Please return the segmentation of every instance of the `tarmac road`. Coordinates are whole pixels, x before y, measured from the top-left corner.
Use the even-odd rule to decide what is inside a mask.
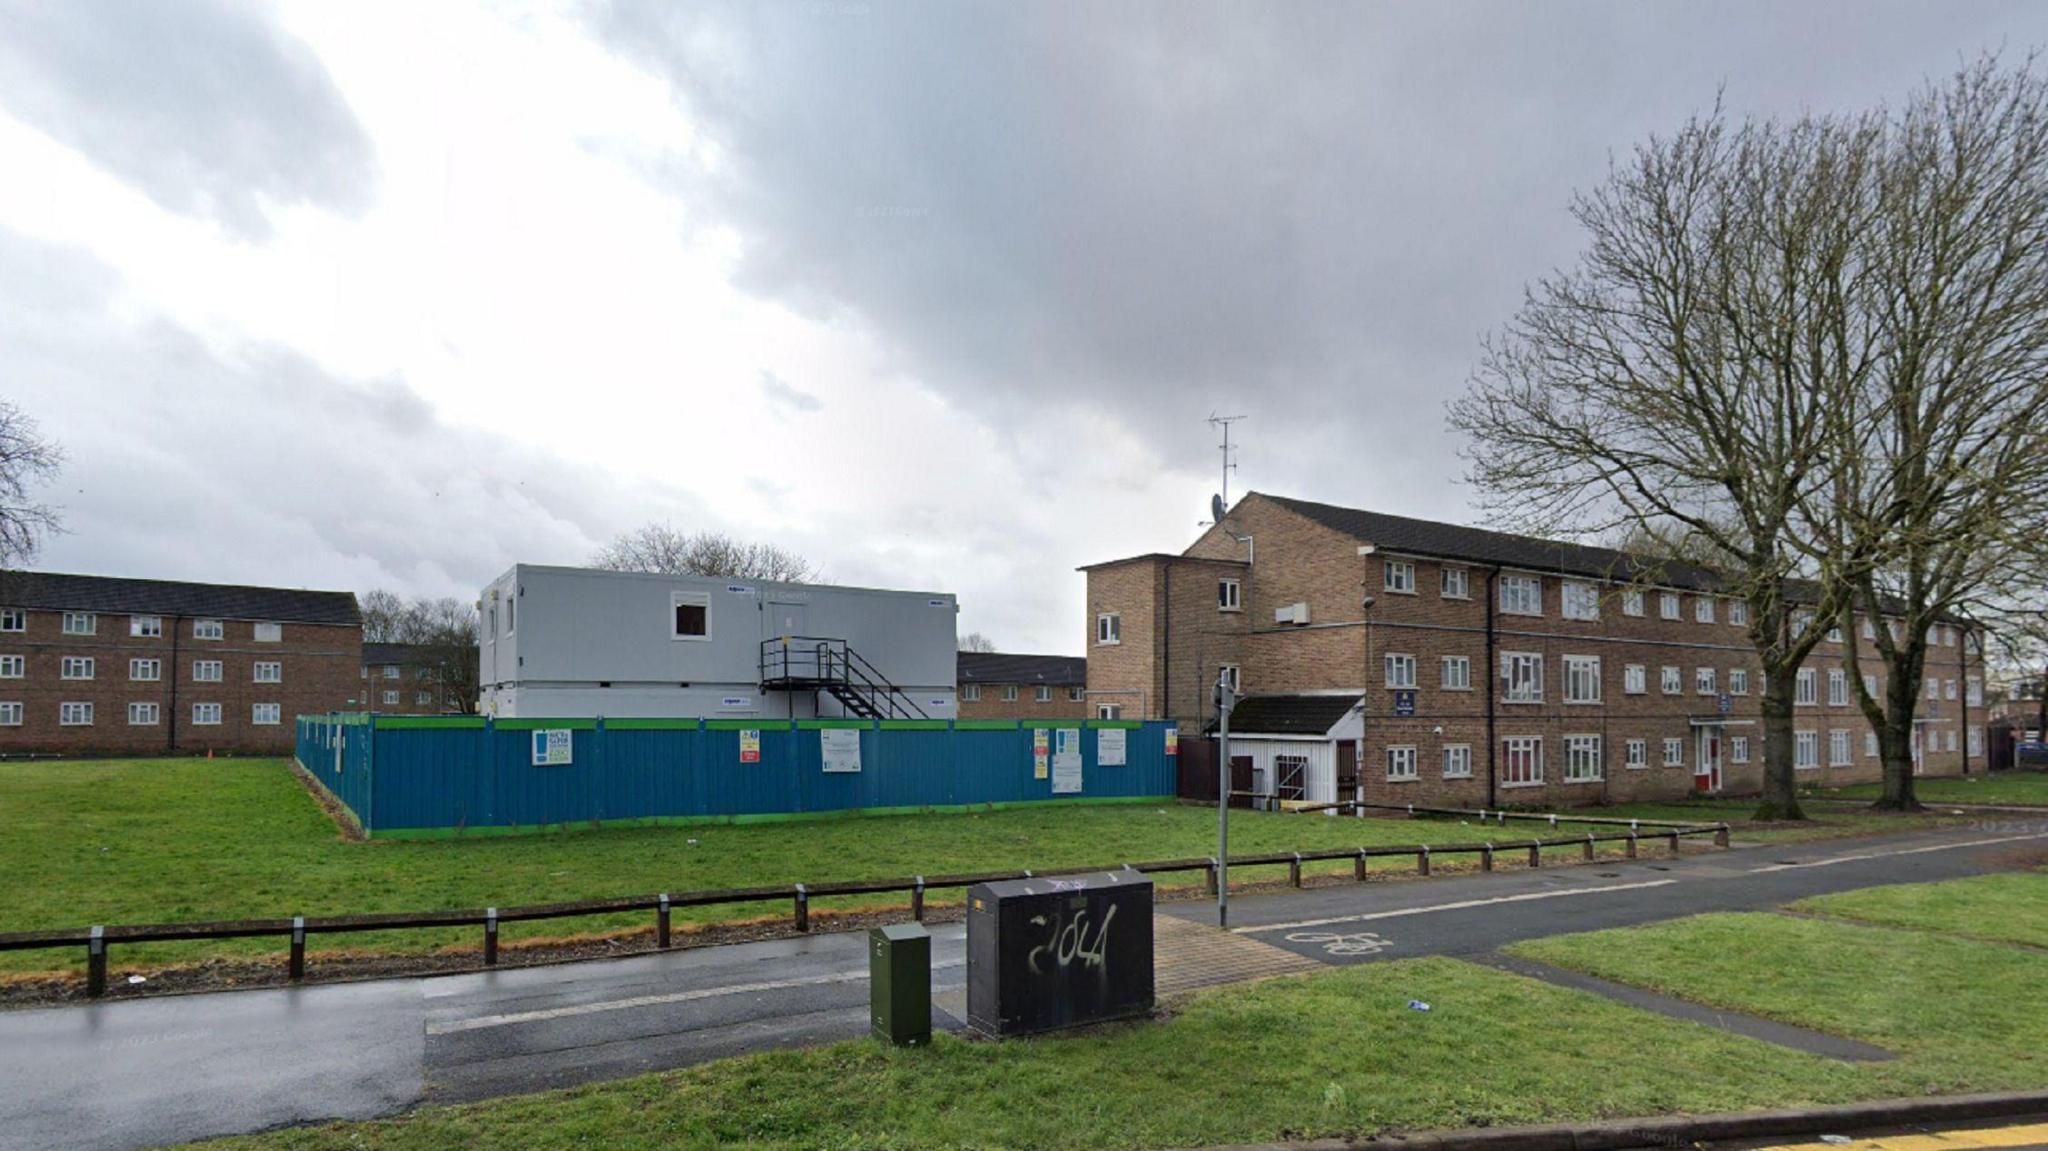
[[[849,932],[628,958],[466,975],[180,996],[0,1013],[0,1148],[135,1148],[324,1119],[375,1117],[421,1103],[478,1099],[681,1066],[749,1051],[814,1044],[858,1036],[867,1030],[866,938]],[[1239,896],[1231,901],[1232,931],[1330,964],[1426,955],[1482,955],[1517,939],[1642,923],[1708,911],[1763,908],[1834,890],[1960,877],[2008,866],[2016,850],[2048,845],[2048,829],[2037,821],[1788,847],[1750,847],[1665,860],[1648,840],[1638,861]],[[935,1026],[958,1027],[965,976],[963,925],[933,928]],[[1213,903],[1162,904],[1161,914],[1214,923]]]

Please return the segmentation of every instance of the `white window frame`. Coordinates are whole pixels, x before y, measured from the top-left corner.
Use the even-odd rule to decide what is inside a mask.
[[[194,702],[192,706],[191,726],[220,726],[223,722],[223,709],[221,704],[216,702]]]
[[[1417,594],[1416,569],[1414,562],[1410,560],[1388,558],[1383,561],[1383,590],[1391,594],[1413,595]]]
[[[1948,752],[1954,752],[1958,750],[1958,740],[1956,728],[1951,727],[1944,730],[1944,750]]]
[[[1714,696],[1719,694],[1718,686],[1717,669],[1710,666],[1698,666],[1695,670],[1695,693],[1699,695]]]
[[[1749,760],[1749,736],[1736,735],[1729,738],[1730,754],[1729,759],[1732,764],[1747,764]]]
[[[1662,665],[1660,671],[1660,686],[1661,694],[1674,696],[1683,694],[1682,669],[1676,665]]]
[[[415,692],[415,702],[414,706],[429,706],[433,705],[435,701],[433,693],[430,691],[423,690]]]
[[[399,692],[395,690],[388,690],[381,693],[381,704],[384,706],[399,706],[401,697]]]
[[[713,606],[709,593],[678,590],[672,590],[668,618],[672,642],[712,643],[714,633]],[[701,634],[694,634],[681,631],[676,611],[685,607],[701,607],[703,611],[703,629]]]
[[[155,658],[130,658],[129,679],[135,682],[159,682],[162,676],[162,660]]]
[[[1539,736],[1508,736],[1502,738],[1501,788],[1540,787],[1544,783],[1543,738]],[[1522,753],[1528,754],[1528,770],[1525,777],[1517,778],[1516,756]]]
[[[981,684],[967,684],[961,686],[960,693],[962,702],[979,702],[981,697]]]
[[[1001,702],[1010,703],[1017,702],[1019,698],[1018,686],[1014,684],[1004,684],[1002,690]]]
[[[1873,699],[1879,698],[1879,677],[1874,674],[1864,674],[1863,679],[1865,693]]]
[[[1560,585],[1561,615],[1567,619],[1581,621],[1598,621],[1600,617],[1600,592],[1597,585],[1581,581],[1563,581]]]
[[[1982,679],[1970,676],[1967,680],[1966,693],[1966,703],[1972,707],[1979,707],[1983,705],[1983,688]]]
[[[1113,720],[1121,718],[1122,703],[1099,703],[1096,710],[1098,719]]]
[[[1958,681],[1952,678],[1944,680],[1944,699],[1948,701],[1956,701],[1958,698]]]
[[[1849,729],[1830,729],[1829,738],[1829,766],[1845,766],[1853,763],[1852,752]]]
[[[1462,567],[1445,566],[1440,571],[1440,597],[1446,599],[1470,600],[1470,571]]]
[[[1473,776],[1472,753],[1470,744],[1447,744],[1442,747],[1442,779],[1469,779]]]
[[[1848,687],[1846,671],[1841,668],[1829,668],[1828,673],[1828,706],[1846,706],[1848,702]]]
[[[1631,588],[1623,590],[1622,597],[1622,608],[1624,616],[1639,618],[1645,616],[1645,593],[1640,589]]]
[[[251,726],[274,726],[281,725],[281,704],[273,702],[258,702],[251,705]]]
[[[1805,666],[1797,671],[1795,679],[1795,706],[1817,706],[1819,701],[1817,669]]]
[[[1466,656],[1442,656],[1440,660],[1440,686],[1441,690],[1460,691],[1472,690],[1470,658]]]
[[[402,669],[400,665],[392,664],[387,664],[381,666],[381,678],[388,680],[396,680],[402,677]]]
[[[1864,754],[1868,758],[1876,758],[1879,754],[1879,740],[1876,731],[1866,731],[1864,744],[1865,750]]]
[[[1242,612],[1241,589],[1241,580],[1237,578],[1218,578],[1218,610],[1222,612]]]
[[[266,621],[254,622],[253,629],[253,641],[259,643],[283,643],[282,624],[278,622]],[[508,624],[508,634],[510,629]]]
[[[282,684],[282,661],[255,661],[252,665],[252,682],[264,684]],[[266,677],[265,673],[266,669],[270,670],[270,675]]]
[[[62,656],[60,664],[60,679],[72,681],[88,681],[96,679],[96,657],[86,656]]]
[[[1517,704],[1542,704],[1544,700],[1544,679],[1543,654],[1536,652],[1514,652],[1502,651],[1500,655],[1501,662],[1499,672],[1502,684],[1501,702]]]
[[[95,707],[92,701],[62,701],[59,708],[59,726],[93,726],[95,718]]]
[[[1086,687],[1076,686],[1069,687],[1069,702],[1085,702],[1086,696]]]
[[[20,679],[25,678],[25,655],[16,654],[0,655],[0,679]]]
[[[1602,736],[1596,734],[1571,734],[1563,737],[1566,755],[1563,772],[1563,783],[1596,783],[1604,780],[1604,757]]]
[[[1715,600],[1710,596],[1700,595],[1695,598],[1695,619],[1697,623],[1706,624],[1714,624],[1716,620]]]
[[[1638,770],[1647,769],[1647,740],[1642,738],[1630,738],[1625,741],[1625,770]]]
[[[1746,626],[1748,619],[1747,602],[1739,599],[1729,601],[1727,613],[1727,623],[1732,626]]]
[[[192,681],[196,683],[218,683],[224,681],[224,661],[217,659],[202,659],[192,661]]]
[[[1642,664],[1625,664],[1624,669],[1624,695],[1641,695],[1647,693],[1647,681],[1646,666]]]
[[[0,632],[13,633],[21,633],[26,631],[26,623],[27,613],[25,609],[15,608],[0,608]]]
[[[1563,703],[1573,705],[1599,705],[1603,698],[1603,679],[1600,656],[1563,655],[1564,668]]]
[[[158,703],[151,701],[132,701],[127,706],[127,721],[129,726],[155,726],[161,724],[161,709]]]
[[[1542,582],[1540,577],[1520,574],[1501,574],[1499,578],[1498,610],[1506,614],[1534,617],[1542,617]]]
[[[216,619],[193,619],[192,624],[192,638],[196,640],[207,640],[216,641],[223,640],[225,636],[224,620]]]
[[[1794,764],[1795,770],[1817,770],[1820,766],[1820,746],[1819,733],[1816,729],[1795,731],[1795,751]]]
[[[1416,745],[1392,745],[1387,748],[1387,782],[1407,782],[1419,779],[1418,758]]]
[[[1684,737],[1664,737],[1662,750],[1663,756],[1663,765],[1667,767],[1684,767]]]
[[[1974,726],[1968,729],[1966,754],[1971,757],[1977,757],[1983,755],[1983,728]]]
[[[61,633],[65,635],[91,636],[96,634],[97,626],[97,614],[90,612],[76,612],[68,611],[62,613]]]
[[[1120,645],[1121,627],[1121,612],[1103,612],[1096,615],[1096,645],[1101,646]]]
[[[1034,692],[1034,702],[1039,703],[1047,703],[1051,702],[1051,687],[1048,685],[1036,685]]]
[[[1749,669],[1745,667],[1731,667],[1728,671],[1728,690],[1730,695],[1743,696],[1749,695]]]
[[[1682,618],[1680,596],[1673,592],[1660,592],[1660,619],[1675,621]]]
[[[1863,640],[1875,640],[1876,636],[1875,624],[1870,617],[1866,616],[1861,618],[1860,626],[1861,636]]]
[[[23,703],[19,701],[0,701],[0,726],[21,726],[24,722],[25,712]]]
[[[130,615],[130,633],[131,638],[160,638],[162,634],[162,617],[157,615]]]
[[[1414,689],[1418,687],[1418,671],[1416,658],[1412,653],[1389,653],[1383,654],[1384,687],[1391,689]]]

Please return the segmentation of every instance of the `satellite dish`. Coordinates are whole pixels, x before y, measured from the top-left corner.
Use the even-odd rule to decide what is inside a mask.
[[[1219,524],[1224,520],[1226,509],[1222,497],[1218,495],[1212,495],[1211,510],[1212,522]]]

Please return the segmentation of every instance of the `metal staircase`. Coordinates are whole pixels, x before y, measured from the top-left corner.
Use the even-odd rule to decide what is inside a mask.
[[[827,637],[785,636],[763,641],[760,646],[760,690],[765,691],[804,691],[831,696],[847,715],[865,719],[925,719],[929,717],[906,692],[889,681],[882,673],[841,639]]]

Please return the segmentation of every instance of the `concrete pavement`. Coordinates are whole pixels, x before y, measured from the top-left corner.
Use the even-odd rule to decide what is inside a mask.
[[[744,1052],[844,1039],[866,1032],[866,948],[859,933],[802,937],[597,962],[433,978],[144,999],[0,1014],[0,1148],[132,1148],[328,1118],[363,1118],[432,1103],[491,1097],[681,1066]],[[1366,962],[1423,955],[1480,956],[1517,939],[1654,921],[1707,911],[1765,908],[1814,894],[1880,884],[1953,878],[1998,869],[2016,848],[2048,845],[2048,829],[2004,829],[1996,833],[1955,829],[1895,837],[1733,851],[1616,863],[1308,889],[1232,899],[1232,933],[1250,947],[1227,953],[1209,945],[1187,964],[1237,963],[1248,976],[1317,964]],[[964,927],[933,928],[935,1026],[958,1027],[963,1014]],[[1179,902],[1159,910],[1190,925],[1215,922],[1213,904]],[[1169,925],[1160,938],[1205,938]]]

